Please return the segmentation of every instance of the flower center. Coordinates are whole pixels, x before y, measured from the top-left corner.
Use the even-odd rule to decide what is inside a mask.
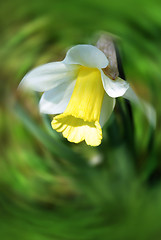
[[[52,127],[59,132],[62,132],[63,136],[69,140],[69,141],[77,143],[85,140],[88,145],[96,146],[101,143],[102,135],[102,131],[99,122],[100,115],[104,94],[105,92],[102,84],[101,75],[100,71],[98,69],[81,66],[78,74],[74,90],[70,100],[66,109],[63,114],[61,114],[55,117],[52,122]]]

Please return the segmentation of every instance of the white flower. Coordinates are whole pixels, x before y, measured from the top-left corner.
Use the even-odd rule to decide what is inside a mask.
[[[25,76],[21,82],[20,86],[29,88],[36,91],[44,92],[39,103],[40,112],[47,114],[52,114],[56,115],[53,119],[52,123],[52,128],[59,132],[62,132],[63,136],[73,143],[78,143],[84,140],[88,145],[97,146],[101,143],[102,135],[102,130],[101,128],[111,115],[115,105],[115,98],[118,97],[123,96],[129,87],[128,83],[118,77],[114,81],[105,75],[103,69],[107,67],[108,63],[108,60],[104,53],[97,48],[91,45],[78,45],[71,48],[68,52],[64,60],[60,62],[49,63],[36,68],[27,74]]]

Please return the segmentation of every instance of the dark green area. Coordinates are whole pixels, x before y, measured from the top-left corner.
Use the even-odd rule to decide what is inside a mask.
[[[161,5],[159,1],[143,0],[122,1],[88,0],[56,0],[36,1],[6,0],[1,3],[0,10],[0,82],[0,131],[1,135],[0,142],[0,239],[7,240],[96,240],[145,240],[161,240],[161,163],[161,137],[160,130],[161,110],[160,106],[161,96],[160,92],[161,80],[161,42]],[[82,143],[77,145],[67,142],[62,136],[51,129],[49,116],[40,116],[38,112],[38,96],[33,93],[23,93],[17,91],[17,87],[25,73],[38,65],[63,59],[68,48],[75,44],[84,43],[94,44],[100,33],[104,31],[116,35],[123,66],[127,79],[141,97],[153,105],[157,113],[157,126],[155,132],[151,129],[144,115],[136,106],[132,106],[133,126],[128,104],[123,100],[119,99],[114,112],[103,130],[103,142],[98,148],[92,148]],[[91,166],[91,159],[97,156],[103,160],[99,165]]]

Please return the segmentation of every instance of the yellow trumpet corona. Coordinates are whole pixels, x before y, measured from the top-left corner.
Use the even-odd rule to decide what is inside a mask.
[[[62,132],[63,136],[71,142],[78,143],[85,140],[87,144],[93,146],[97,146],[101,143],[102,137],[102,131],[100,126],[99,121],[103,99],[105,91],[102,84],[101,75],[100,71],[96,68],[92,68],[81,66],[79,70],[75,86],[70,100],[66,109],[63,114],[59,115],[53,118],[52,125],[53,129],[59,132]]]

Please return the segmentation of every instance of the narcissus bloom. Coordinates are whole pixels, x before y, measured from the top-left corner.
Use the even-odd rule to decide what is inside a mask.
[[[63,136],[71,142],[78,143],[84,140],[88,145],[97,146],[101,143],[102,137],[102,129],[101,129],[110,116],[115,106],[115,98],[123,96],[129,87],[128,83],[118,77],[114,80],[110,79],[105,73],[104,70],[108,65],[109,61],[103,52],[97,48],[91,45],[78,45],[73,47],[68,51],[64,60],[60,62],[54,62],[46,64],[36,68],[27,74],[26,75],[21,82],[20,85],[36,91],[44,92],[39,103],[40,112],[47,114],[51,114],[55,115],[51,123],[53,129],[59,132],[62,132]]]

